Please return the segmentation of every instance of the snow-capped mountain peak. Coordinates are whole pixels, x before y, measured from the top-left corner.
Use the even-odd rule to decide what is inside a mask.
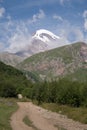
[[[41,30],[37,30],[35,34],[32,38],[34,39],[38,39],[42,41],[43,42],[50,42],[50,41],[59,39],[61,37],[56,36],[56,35],[49,31],[44,29],[39,29]]]
[[[31,37],[29,43],[24,49],[19,51],[20,52],[15,53],[18,55],[21,55],[22,57],[25,56],[23,57],[28,57],[32,55],[40,52],[44,52],[44,51],[52,49],[57,47],[62,46],[62,41],[61,37],[57,36],[51,32],[47,30],[43,29],[39,29],[41,30],[37,30],[35,34]]]

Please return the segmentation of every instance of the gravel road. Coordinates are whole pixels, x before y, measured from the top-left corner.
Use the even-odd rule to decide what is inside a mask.
[[[52,112],[44,109],[35,105],[30,102],[20,102],[18,103],[19,109],[12,115],[11,120],[11,122],[12,130],[62,130],[64,128],[66,130],[87,130],[87,125],[82,124],[78,122],[73,121],[72,119],[68,119],[66,116]],[[34,127],[30,127],[25,124],[24,124],[23,120],[25,116],[28,116],[29,117],[29,121],[30,119],[33,123],[33,126],[35,126],[35,129]]]

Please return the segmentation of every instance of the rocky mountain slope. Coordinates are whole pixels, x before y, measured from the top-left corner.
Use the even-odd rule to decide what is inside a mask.
[[[87,44],[80,42],[77,43],[65,46],[51,50],[34,55],[28,58],[22,62],[17,66],[18,68],[27,72],[29,71],[30,72],[36,74],[42,79],[47,79],[47,80],[60,77],[61,76],[67,75],[69,74],[73,74],[77,71],[83,69],[85,69],[84,73],[85,72],[87,72]]]
[[[0,54],[0,61],[1,61],[8,65],[14,66],[23,61],[24,58],[21,57],[11,53],[5,52],[1,53]]]

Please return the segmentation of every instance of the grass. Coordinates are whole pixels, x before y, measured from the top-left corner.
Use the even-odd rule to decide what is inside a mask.
[[[25,116],[23,120],[24,123],[30,127],[32,127],[32,123],[33,125],[32,121],[27,117],[29,116]]]
[[[11,126],[10,125],[10,118],[12,114],[12,113],[16,111],[18,107],[16,103],[15,99],[10,99],[0,98],[0,130],[12,130]]]
[[[76,121],[78,121],[84,124],[87,124],[87,108],[82,107],[76,108],[64,105],[60,105],[53,103],[43,103],[41,106],[46,109],[51,110],[51,111],[59,113],[61,110],[61,114],[63,114],[67,116],[67,117],[72,119]]]
[[[23,120],[24,123],[30,127],[31,127],[35,130],[40,130],[38,128],[34,126],[33,122],[31,121],[27,115],[26,115]]]

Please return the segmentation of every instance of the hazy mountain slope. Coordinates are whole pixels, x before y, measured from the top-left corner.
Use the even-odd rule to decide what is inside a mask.
[[[22,62],[24,58],[21,57],[11,53],[5,52],[1,53],[0,54],[0,61],[4,62],[4,63],[9,65],[14,66],[21,62],[21,60]]]
[[[87,45],[84,43],[80,42],[78,43],[77,43],[70,45],[65,46],[51,50],[34,55],[29,58],[28,58],[22,62],[18,65],[18,68],[23,70],[32,72],[40,76],[40,78],[44,79],[47,78],[45,79],[57,78],[58,76],[62,76],[70,73],[74,73],[77,69],[82,68],[86,68],[87,66]]]

